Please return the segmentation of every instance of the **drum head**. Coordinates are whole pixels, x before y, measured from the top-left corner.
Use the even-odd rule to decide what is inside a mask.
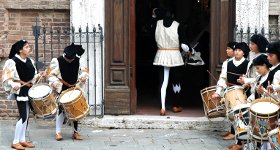
[[[256,112],[258,114],[271,114],[277,112],[279,110],[279,106],[271,102],[268,102],[262,101],[260,102],[259,102],[252,104],[250,109],[254,112]]]
[[[81,91],[77,89],[73,90],[72,90],[65,92],[67,93],[64,93],[60,99],[61,104],[62,103],[66,103],[71,102],[77,98],[81,95]]]
[[[33,99],[39,99],[44,97],[50,94],[48,93],[51,93],[51,89],[49,85],[45,84],[38,84],[40,85],[35,85],[29,89],[28,93],[29,97],[31,97]]]

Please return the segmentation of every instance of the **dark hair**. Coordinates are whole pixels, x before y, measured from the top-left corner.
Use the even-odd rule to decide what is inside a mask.
[[[269,62],[266,55],[262,54],[260,55],[254,59],[253,60],[253,64],[254,66],[261,65],[265,64],[267,67],[268,68],[270,68],[272,66]]]
[[[227,47],[231,47],[229,48],[234,49],[234,46],[238,43],[236,42],[228,42]]]
[[[249,50],[250,52],[249,46],[244,42],[239,42],[241,43],[236,43],[238,44],[234,45],[234,50],[239,49],[241,49],[243,51],[244,55],[244,56],[246,59],[249,54]]]
[[[18,41],[12,45],[9,56],[9,59],[11,59],[17,54],[19,54],[21,49],[23,49],[23,47],[27,44],[25,43],[29,43],[25,40],[20,40]]]
[[[276,54],[276,55],[278,59],[279,62],[280,60],[280,41],[276,41],[278,42],[273,42],[267,45],[266,52],[269,53]]]
[[[256,44],[260,53],[265,53],[266,47],[269,43],[268,41],[263,35],[259,34],[254,34],[250,39],[250,41]]]

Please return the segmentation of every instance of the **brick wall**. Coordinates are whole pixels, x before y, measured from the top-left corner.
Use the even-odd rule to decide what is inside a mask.
[[[2,72],[2,70],[5,60],[7,60],[12,44],[18,40],[23,39],[27,40],[30,44],[34,51],[34,38],[32,30],[32,25],[34,25],[37,17],[40,26],[53,27],[54,29],[61,28],[61,29],[70,27],[70,1],[68,0],[12,0],[0,0],[0,75]],[[0,78],[0,117],[6,117],[10,116],[13,117],[17,116],[17,109],[15,101],[10,100],[6,100],[5,97],[2,86],[2,81]],[[39,46],[39,57],[42,57],[42,50]],[[34,59],[34,52],[31,57]]]
[[[17,117],[18,115],[17,105],[15,100],[0,100],[0,117],[4,118],[13,117]]]

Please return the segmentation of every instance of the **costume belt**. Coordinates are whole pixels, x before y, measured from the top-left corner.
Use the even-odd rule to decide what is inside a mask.
[[[69,87],[73,87],[77,85],[75,84],[79,83],[77,82],[73,84],[70,84],[62,79],[59,79],[59,81],[63,83],[65,85]]]
[[[157,50],[181,50],[178,48],[160,48]]]

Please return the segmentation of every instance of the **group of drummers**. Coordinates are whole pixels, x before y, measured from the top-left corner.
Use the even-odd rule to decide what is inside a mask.
[[[226,51],[229,58],[223,62],[221,73],[216,86],[208,87],[202,90],[201,91],[205,113],[205,114],[209,119],[219,117],[225,117],[231,122],[231,131],[224,134],[224,140],[235,139],[235,143],[229,146],[230,150],[249,149],[261,149],[265,150],[276,149],[280,149],[280,131],[278,127],[278,123],[280,107],[279,105],[280,97],[279,93],[280,89],[280,41],[269,43],[267,39],[261,34],[254,34],[250,39],[249,47],[245,42],[228,42]]]
[[[9,55],[9,59],[5,62],[3,69],[2,76],[3,87],[9,96],[9,99],[15,99],[17,104],[19,115],[19,119],[16,124],[13,142],[11,147],[15,149],[22,150],[26,148],[35,148],[34,144],[26,140],[26,132],[28,124],[29,114],[31,109],[36,115],[36,116],[44,118],[56,115],[56,123],[55,138],[58,142],[63,139],[61,128],[67,118],[73,127],[72,139],[77,140],[83,140],[78,130],[78,121],[89,113],[89,107],[83,94],[82,87],[88,78],[88,69],[80,65],[80,58],[85,51],[81,45],[72,44],[66,47],[65,47],[63,55],[52,59],[48,68],[43,71],[37,71],[33,60],[29,58],[31,51],[29,43],[23,39],[13,44]]]

